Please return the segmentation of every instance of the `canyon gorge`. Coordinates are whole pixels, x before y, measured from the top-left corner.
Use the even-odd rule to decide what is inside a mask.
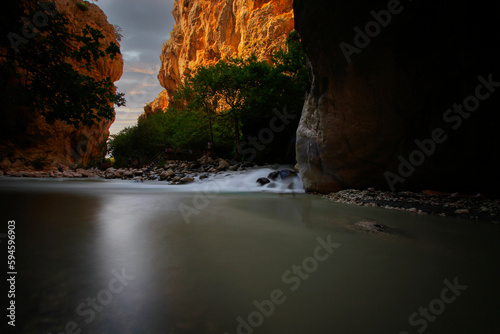
[[[199,0],[195,1],[185,0],[175,0],[173,13],[175,24],[170,39],[162,46],[161,67],[158,77],[161,86],[165,88],[156,99],[145,107],[145,116],[168,106],[168,101],[182,82],[187,73],[194,72],[200,66],[205,66],[214,64],[221,59],[226,59],[230,57],[248,57],[254,53],[259,60],[270,60],[271,54],[285,46],[288,33],[294,29],[293,0],[268,1],[256,0],[246,1],[242,0],[218,1]]]

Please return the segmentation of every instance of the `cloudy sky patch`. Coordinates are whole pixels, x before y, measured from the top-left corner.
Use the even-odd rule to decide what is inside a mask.
[[[107,16],[109,23],[120,26],[122,30],[121,50],[124,60],[124,73],[121,79],[115,83],[119,92],[126,93],[127,107],[116,108],[116,120],[110,128],[111,134],[116,134],[124,128],[135,124],[139,115],[143,113],[143,107],[154,99],[163,90],[158,81],[157,76],[161,63],[159,58],[161,54],[162,44],[168,40],[174,24],[174,20],[171,13],[173,8],[174,0],[99,0],[97,4]]]

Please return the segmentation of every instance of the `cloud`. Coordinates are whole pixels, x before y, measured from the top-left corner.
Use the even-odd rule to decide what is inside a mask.
[[[158,70],[156,70],[150,67],[148,68],[128,67],[130,68],[126,68],[125,71],[127,73],[132,72],[136,73],[149,74],[157,74],[158,72]]]
[[[144,94],[147,92],[145,91],[140,91],[132,90],[134,91],[129,91],[128,94],[133,95]]]
[[[173,28],[174,20],[171,13],[173,9],[174,0],[100,0],[96,3],[105,13],[109,23],[119,25],[122,29],[123,38],[120,44],[125,65],[123,77],[116,84],[119,92],[125,92],[127,101],[127,107],[117,108],[116,119],[110,130],[113,135],[124,128],[135,124],[139,115],[143,112],[143,106],[154,100],[157,95],[163,90],[158,81],[157,76],[160,66],[160,59],[162,44],[170,38],[170,33]]]

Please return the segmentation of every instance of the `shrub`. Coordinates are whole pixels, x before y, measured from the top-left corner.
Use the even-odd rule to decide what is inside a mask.
[[[87,3],[85,2],[78,2],[80,3],[76,3],[77,7],[81,10],[84,11],[88,11],[89,9],[89,7]]]

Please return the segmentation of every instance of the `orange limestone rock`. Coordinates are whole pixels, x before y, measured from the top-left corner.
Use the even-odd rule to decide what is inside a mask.
[[[33,161],[42,160],[47,164],[46,168],[50,169],[62,164],[69,166],[75,164],[87,165],[92,159],[99,159],[105,154],[107,137],[109,137],[109,129],[113,121],[104,119],[90,127],[83,126],[77,129],[73,126],[58,120],[49,126],[42,115],[36,115],[33,122],[29,124],[27,134],[35,144],[27,148],[17,147],[10,143],[0,144],[0,169],[25,170],[32,168]],[[104,46],[112,42],[119,45],[116,38],[114,26],[108,23],[106,15],[97,5],[87,2],[87,9],[83,10],[76,5],[82,1],[72,0],[54,0],[57,10],[65,15],[69,22],[69,32],[80,33],[87,24],[101,31],[104,36],[100,41]],[[121,78],[123,71],[123,60],[121,55],[117,55],[114,59],[107,57],[100,58],[94,65],[89,75],[98,80],[108,77],[114,82]]]
[[[272,53],[284,47],[288,33],[294,29],[293,0],[176,0],[174,5],[173,14],[176,21],[171,37],[163,46],[161,57],[162,64],[158,77],[160,84],[166,89],[151,103],[145,107],[146,115],[158,109],[164,109],[167,105],[168,101],[182,81],[187,72],[194,71],[197,67],[213,64],[219,60],[229,57],[248,57],[253,53],[261,60],[269,60]]]

